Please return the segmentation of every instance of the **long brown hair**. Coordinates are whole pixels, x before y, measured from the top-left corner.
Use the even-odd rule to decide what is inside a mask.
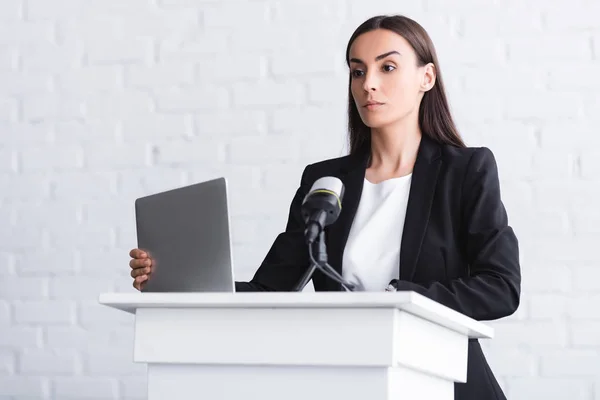
[[[419,108],[418,123],[423,135],[426,135],[438,143],[461,147],[466,147],[456,127],[451,114],[434,45],[429,35],[423,27],[415,21],[402,15],[379,15],[371,18],[362,23],[354,32],[349,40],[346,51],[346,62],[350,67],[349,56],[350,48],[355,39],[362,34],[377,29],[385,29],[395,32],[407,40],[414,50],[416,54],[418,65],[422,66],[428,63],[434,63],[436,70],[436,83],[429,91],[425,92]],[[351,91],[351,74],[348,89],[348,137],[350,148],[350,154],[355,154],[359,152],[370,151],[370,142],[371,132],[369,127],[364,124],[357,110]]]

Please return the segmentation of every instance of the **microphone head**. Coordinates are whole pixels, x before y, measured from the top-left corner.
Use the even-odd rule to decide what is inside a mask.
[[[325,212],[326,216],[324,221],[324,225],[329,225],[336,221],[341,211],[341,204],[345,189],[342,181],[337,177],[326,176],[315,181],[308,193],[305,197],[302,204],[302,215],[305,222],[307,222],[309,218],[313,218],[315,212]]]

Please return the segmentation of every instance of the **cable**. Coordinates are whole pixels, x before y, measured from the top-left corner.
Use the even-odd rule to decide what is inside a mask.
[[[315,259],[312,250],[312,243],[310,243],[308,247],[309,249],[309,255],[311,262],[313,265],[310,273],[314,272],[314,268],[317,268],[327,276],[335,281],[339,283],[348,291],[352,291],[355,287],[354,285],[348,282],[330,265],[326,261],[322,264],[318,263]]]

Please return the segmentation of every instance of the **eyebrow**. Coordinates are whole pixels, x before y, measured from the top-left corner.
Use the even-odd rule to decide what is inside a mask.
[[[375,56],[375,61],[378,61],[390,55],[395,54],[401,55],[399,52],[394,50],[395,51],[390,51],[386,53],[380,55],[376,57]],[[357,58],[351,58],[350,61],[351,62],[363,64],[365,63],[361,60]]]

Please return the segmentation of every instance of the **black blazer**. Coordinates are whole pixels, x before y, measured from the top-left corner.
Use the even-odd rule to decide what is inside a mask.
[[[487,148],[459,148],[439,144],[423,134],[414,168],[401,244],[398,290],[412,290],[477,320],[493,320],[513,314],[519,306],[521,279],[517,238],[508,223],[507,214],[501,199],[497,166],[493,153]],[[279,234],[250,282],[236,282],[236,291],[291,291],[309,267],[307,248],[304,239],[304,222],[300,214],[301,202],[316,179],[325,176],[335,176],[341,179],[345,186],[341,212],[337,221],[325,229],[329,263],[341,273],[343,251],[360,200],[368,159],[367,153],[326,160],[307,166],[303,172],[300,185],[292,201],[285,231]],[[455,383],[455,400],[506,399],[487,363],[478,340],[470,340],[469,346],[467,383]],[[317,270],[313,276],[314,291],[340,291],[341,286]]]

